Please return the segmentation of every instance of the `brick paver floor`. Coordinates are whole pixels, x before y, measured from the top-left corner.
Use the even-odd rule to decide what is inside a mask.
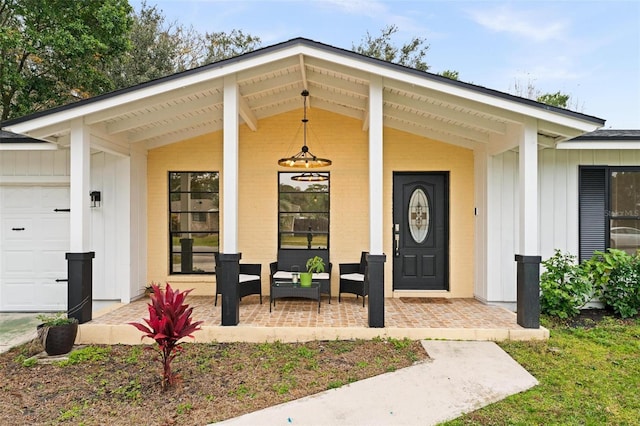
[[[401,328],[450,328],[473,329],[518,329],[515,314],[503,308],[484,304],[474,299],[456,299],[386,298],[385,303],[385,326]],[[247,296],[240,303],[240,323],[244,326],[267,327],[367,327],[368,315],[368,306],[362,307],[362,300],[343,296],[342,303],[338,303],[337,298],[333,298],[329,305],[327,297],[323,297],[320,313],[317,312],[317,305],[315,301],[302,299],[279,299],[275,307],[269,313],[269,296],[263,296],[263,304],[260,305],[258,296]],[[148,318],[147,299],[140,299],[95,319],[90,323],[116,325]],[[194,308],[192,317],[196,320],[202,320],[206,326],[218,326],[221,322],[221,306],[219,298],[218,307],[214,306],[214,297],[196,296],[188,296],[187,303]]]

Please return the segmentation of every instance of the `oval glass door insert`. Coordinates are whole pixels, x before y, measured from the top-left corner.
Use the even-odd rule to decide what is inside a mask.
[[[421,188],[415,189],[410,198],[408,209],[408,218],[410,233],[415,242],[419,244],[425,240],[428,234],[430,221],[429,206],[427,196]]]

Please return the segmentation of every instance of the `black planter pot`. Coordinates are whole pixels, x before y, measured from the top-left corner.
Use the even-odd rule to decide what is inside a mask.
[[[78,323],[74,321],[74,323],[55,326],[45,327],[43,323],[37,326],[38,335],[44,347],[47,354],[51,356],[60,355],[70,352],[73,347],[77,333]]]

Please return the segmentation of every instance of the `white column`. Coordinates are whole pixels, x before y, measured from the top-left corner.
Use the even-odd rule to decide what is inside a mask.
[[[488,233],[487,234],[488,222],[488,195],[489,187],[488,174],[489,156],[484,146],[474,151],[475,194],[475,270],[474,296],[486,302],[488,293],[487,286],[487,270],[489,250]]]
[[[538,159],[537,136],[537,121],[534,119],[529,119],[525,121],[519,142],[519,217],[520,221],[519,226],[519,254],[529,256],[538,255]]]
[[[71,122],[70,141],[70,252],[75,253],[84,253],[90,251],[90,199],[89,195],[90,189],[90,137],[89,128],[84,125],[83,119],[79,118]]]
[[[239,132],[238,128],[239,122],[238,116],[239,98],[236,76],[232,75],[224,77],[223,120],[223,160],[222,183],[222,213],[223,223],[221,243],[222,252],[230,254],[238,252],[238,159],[239,151],[238,144]]]
[[[373,255],[383,255],[383,237],[384,233],[383,216],[383,86],[381,77],[372,75],[370,80],[369,95],[369,202],[370,227],[370,245],[369,252]]]

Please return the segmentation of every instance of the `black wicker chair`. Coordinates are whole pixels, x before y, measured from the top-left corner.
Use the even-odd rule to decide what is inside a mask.
[[[253,294],[258,294],[260,297],[260,304],[262,304],[261,264],[241,264],[239,266],[239,297],[241,298]],[[214,304],[214,306],[217,306],[218,295],[222,295],[220,287],[216,282],[216,294]],[[218,263],[218,253],[215,253],[216,270]]]
[[[359,296],[363,296],[363,308],[365,305],[365,298],[368,294],[369,290],[369,284],[366,278],[367,268],[367,264],[366,257],[369,252],[362,252],[360,262],[358,263],[347,263],[339,264],[340,279],[338,300],[341,301],[341,293],[350,293],[356,295],[356,300]]]

